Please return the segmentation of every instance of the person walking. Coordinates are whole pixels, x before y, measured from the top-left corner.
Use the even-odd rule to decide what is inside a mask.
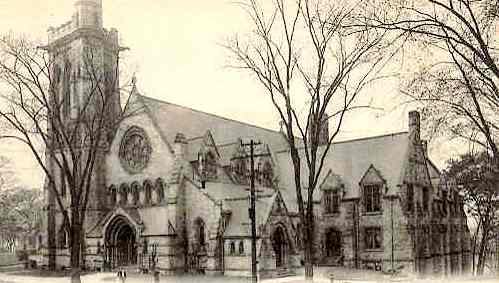
[[[126,271],[123,269],[119,269],[117,275],[117,276],[121,283],[125,283],[127,275],[126,276]]]

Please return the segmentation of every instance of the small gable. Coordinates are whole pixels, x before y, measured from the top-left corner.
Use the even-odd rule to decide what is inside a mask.
[[[344,191],[345,187],[345,184],[342,178],[331,170],[330,169],[324,180],[320,186],[321,191],[322,190],[339,190]]]
[[[359,183],[360,185],[371,184],[381,184],[386,183],[386,181],[378,170],[371,164],[367,171],[364,174]]]

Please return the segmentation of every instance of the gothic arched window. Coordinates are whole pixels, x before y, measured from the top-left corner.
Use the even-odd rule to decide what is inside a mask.
[[[204,167],[207,180],[214,179],[216,179],[217,173],[217,167],[216,160],[212,153],[210,152],[209,151],[206,155],[205,159],[205,163]]]
[[[120,205],[124,206],[127,205],[128,199],[128,192],[129,190],[127,185],[125,184],[123,184],[120,188]]]
[[[66,59],[64,71],[63,93],[62,99],[63,113],[65,117],[68,117],[70,113],[71,107],[71,77],[72,67],[71,63],[67,60]]]
[[[195,220],[195,224],[196,238],[197,242],[200,246],[204,246],[206,243],[206,237],[205,232],[206,234],[205,228],[205,224],[203,220],[199,218]]]
[[[245,250],[244,245],[244,241],[240,241],[239,244],[239,254],[242,254],[240,255],[244,254]]]
[[[273,169],[271,163],[267,161],[267,162],[264,163],[262,170],[262,185],[266,186],[267,187],[271,187],[273,184]]]
[[[113,184],[110,188],[110,201],[111,205],[116,205],[117,201],[117,193],[116,188]]]
[[[160,178],[159,177],[156,181],[156,188],[158,199],[158,203],[160,203],[164,201],[165,197],[165,188],[163,180]]]
[[[235,243],[236,242],[232,241],[230,243],[229,251],[231,255],[234,255],[235,253]]]
[[[324,205],[325,213],[337,213],[339,212],[340,204],[340,195],[339,191],[337,188],[333,189],[324,190]]]
[[[144,203],[148,205],[149,204],[151,204],[152,200],[152,187],[149,181],[145,181],[144,184],[145,195],[145,199]]]
[[[132,191],[132,195],[133,205],[138,205],[140,201],[140,187],[138,183],[137,182],[133,182],[131,187]]]

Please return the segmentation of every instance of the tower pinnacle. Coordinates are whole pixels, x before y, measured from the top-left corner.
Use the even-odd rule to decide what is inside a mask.
[[[73,16],[73,20],[75,21],[77,27],[98,28],[98,29],[103,27],[102,14],[102,0],[79,0],[75,2],[75,12]]]

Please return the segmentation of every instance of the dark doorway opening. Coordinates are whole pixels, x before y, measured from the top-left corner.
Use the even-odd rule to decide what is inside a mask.
[[[338,231],[332,228],[330,228],[326,233],[325,246],[326,252],[326,256],[329,257],[334,257],[341,256],[341,232]]]
[[[108,227],[106,235],[106,260],[112,267],[133,265],[137,264],[137,241],[134,229],[132,227],[124,218],[118,217]]]
[[[275,255],[276,263],[276,267],[284,267],[286,263],[286,236],[284,231],[282,227],[278,226],[272,235],[272,239],[273,247]]]

